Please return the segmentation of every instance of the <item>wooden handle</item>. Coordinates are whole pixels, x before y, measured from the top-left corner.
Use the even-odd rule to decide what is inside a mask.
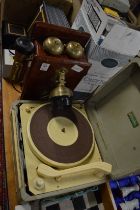
[[[84,173],[88,173],[99,174],[103,176],[111,173],[112,167],[110,164],[103,162],[97,162],[95,163],[86,164],[84,165],[75,167],[67,169],[61,170],[56,170],[49,166],[44,164],[39,164],[37,170],[38,175],[42,176],[46,178],[46,177],[51,178],[62,178],[63,176],[70,175],[74,175],[80,173],[81,176]]]

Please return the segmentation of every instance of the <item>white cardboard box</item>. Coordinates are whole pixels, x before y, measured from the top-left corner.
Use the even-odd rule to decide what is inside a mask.
[[[107,24],[107,16],[104,12],[101,7],[97,2],[98,1],[92,0],[83,0],[83,2],[79,11],[78,15],[77,15],[75,20],[72,26],[72,28],[78,29],[79,30],[83,29],[88,31],[89,33],[90,31],[91,36],[94,37],[94,41],[97,45],[99,38],[103,32]],[[86,28],[84,28],[85,26],[86,24]]]
[[[81,81],[75,89],[75,91],[79,92],[88,93],[92,93],[97,87],[101,85],[120,70],[122,67],[128,63],[130,59],[134,57],[134,53],[130,53],[133,51],[138,52],[138,50],[132,50],[129,54],[127,48],[125,54],[125,49],[121,50],[123,51],[118,51],[118,49],[112,46],[113,38],[112,31],[116,25],[123,28],[125,31],[129,32],[129,29],[125,23],[123,22],[107,16],[101,7],[96,0],[83,0],[81,7],[77,16],[73,23],[72,28],[77,30],[89,32],[92,38],[90,42],[86,48],[88,58],[92,65],[87,74]],[[130,29],[130,32],[135,31],[135,30]],[[110,33],[112,35],[110,40]],[[107,36],[102,36],[104,34]],[[109,41],[111,42],[109,46]],[[140,36],[140,32],[138,32]],[[138,35],[137,33],[137,37],[139,37]],[[120,34],[120,29],[119,32]]]

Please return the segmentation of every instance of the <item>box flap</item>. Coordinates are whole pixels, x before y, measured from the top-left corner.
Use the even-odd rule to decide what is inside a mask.
[[[135,58],[127,67],[122,69],[120,72],[111,79],[101,88],[97,92],[93,94],[91,98],[87,104],[87,110],[91,123],[94,128],[96,140],[103,159],[105,161],[112,164],[113,168],[112,175],[113,178],[119,178],[128,175],[132,173],[136,173],[140,172],[140,58]]]

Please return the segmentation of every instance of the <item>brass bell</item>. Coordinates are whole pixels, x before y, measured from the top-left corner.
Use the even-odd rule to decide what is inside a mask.
[[[45,50],[49,53],[53,55],[60,55],[62,54],[64,50],[64,46],[61,40],[56,37],[49,37],[43,42],[43,46],[44,50]]]
[[[84,53],[84,49],[81,45],[80,43],[74,41],[70,41],[66,46],[66,52],[70,57],[75,58],[77,59],[82,57]]]
[[[54,88],[50,93],[50,98],[56,97],[65,96],[71,97],[73,94],[71,90],[65,86],[66,80],[65,82],[66,78],[65,79],[66,75],[66,74],[68,70],[64,68],[63,67],[60,71],[59,69],[58,76],[58,82],[57,87]]]

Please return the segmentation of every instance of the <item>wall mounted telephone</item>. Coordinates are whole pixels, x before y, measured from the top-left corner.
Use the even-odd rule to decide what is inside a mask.
[[[50,91],[55,87],[56,83],[56,74],[61,68],[65,68],[69,71],[66,75],[66,79],[67,87],[73,90],[78,84],[85,74],[86,75],[91,65],[88,61],[84,51],[84,49],[90,38],[90,34],[63,27],[45,23],[39,22],[34,25],[31,35],[31,41],[27,38],[18,38],[16,41],[16,52],[14,60],[14,64],[11,70],[9,81],[14,83],[18,83],[22,81],[22,90],[21,99],[45,99]],[[52,53],[52,49],[60,51],[58,54]],[[51,50],[46,49],[46,45],[47,46],[48,49],[51,45]],[[47,40],[48,45],[45,44]]]

